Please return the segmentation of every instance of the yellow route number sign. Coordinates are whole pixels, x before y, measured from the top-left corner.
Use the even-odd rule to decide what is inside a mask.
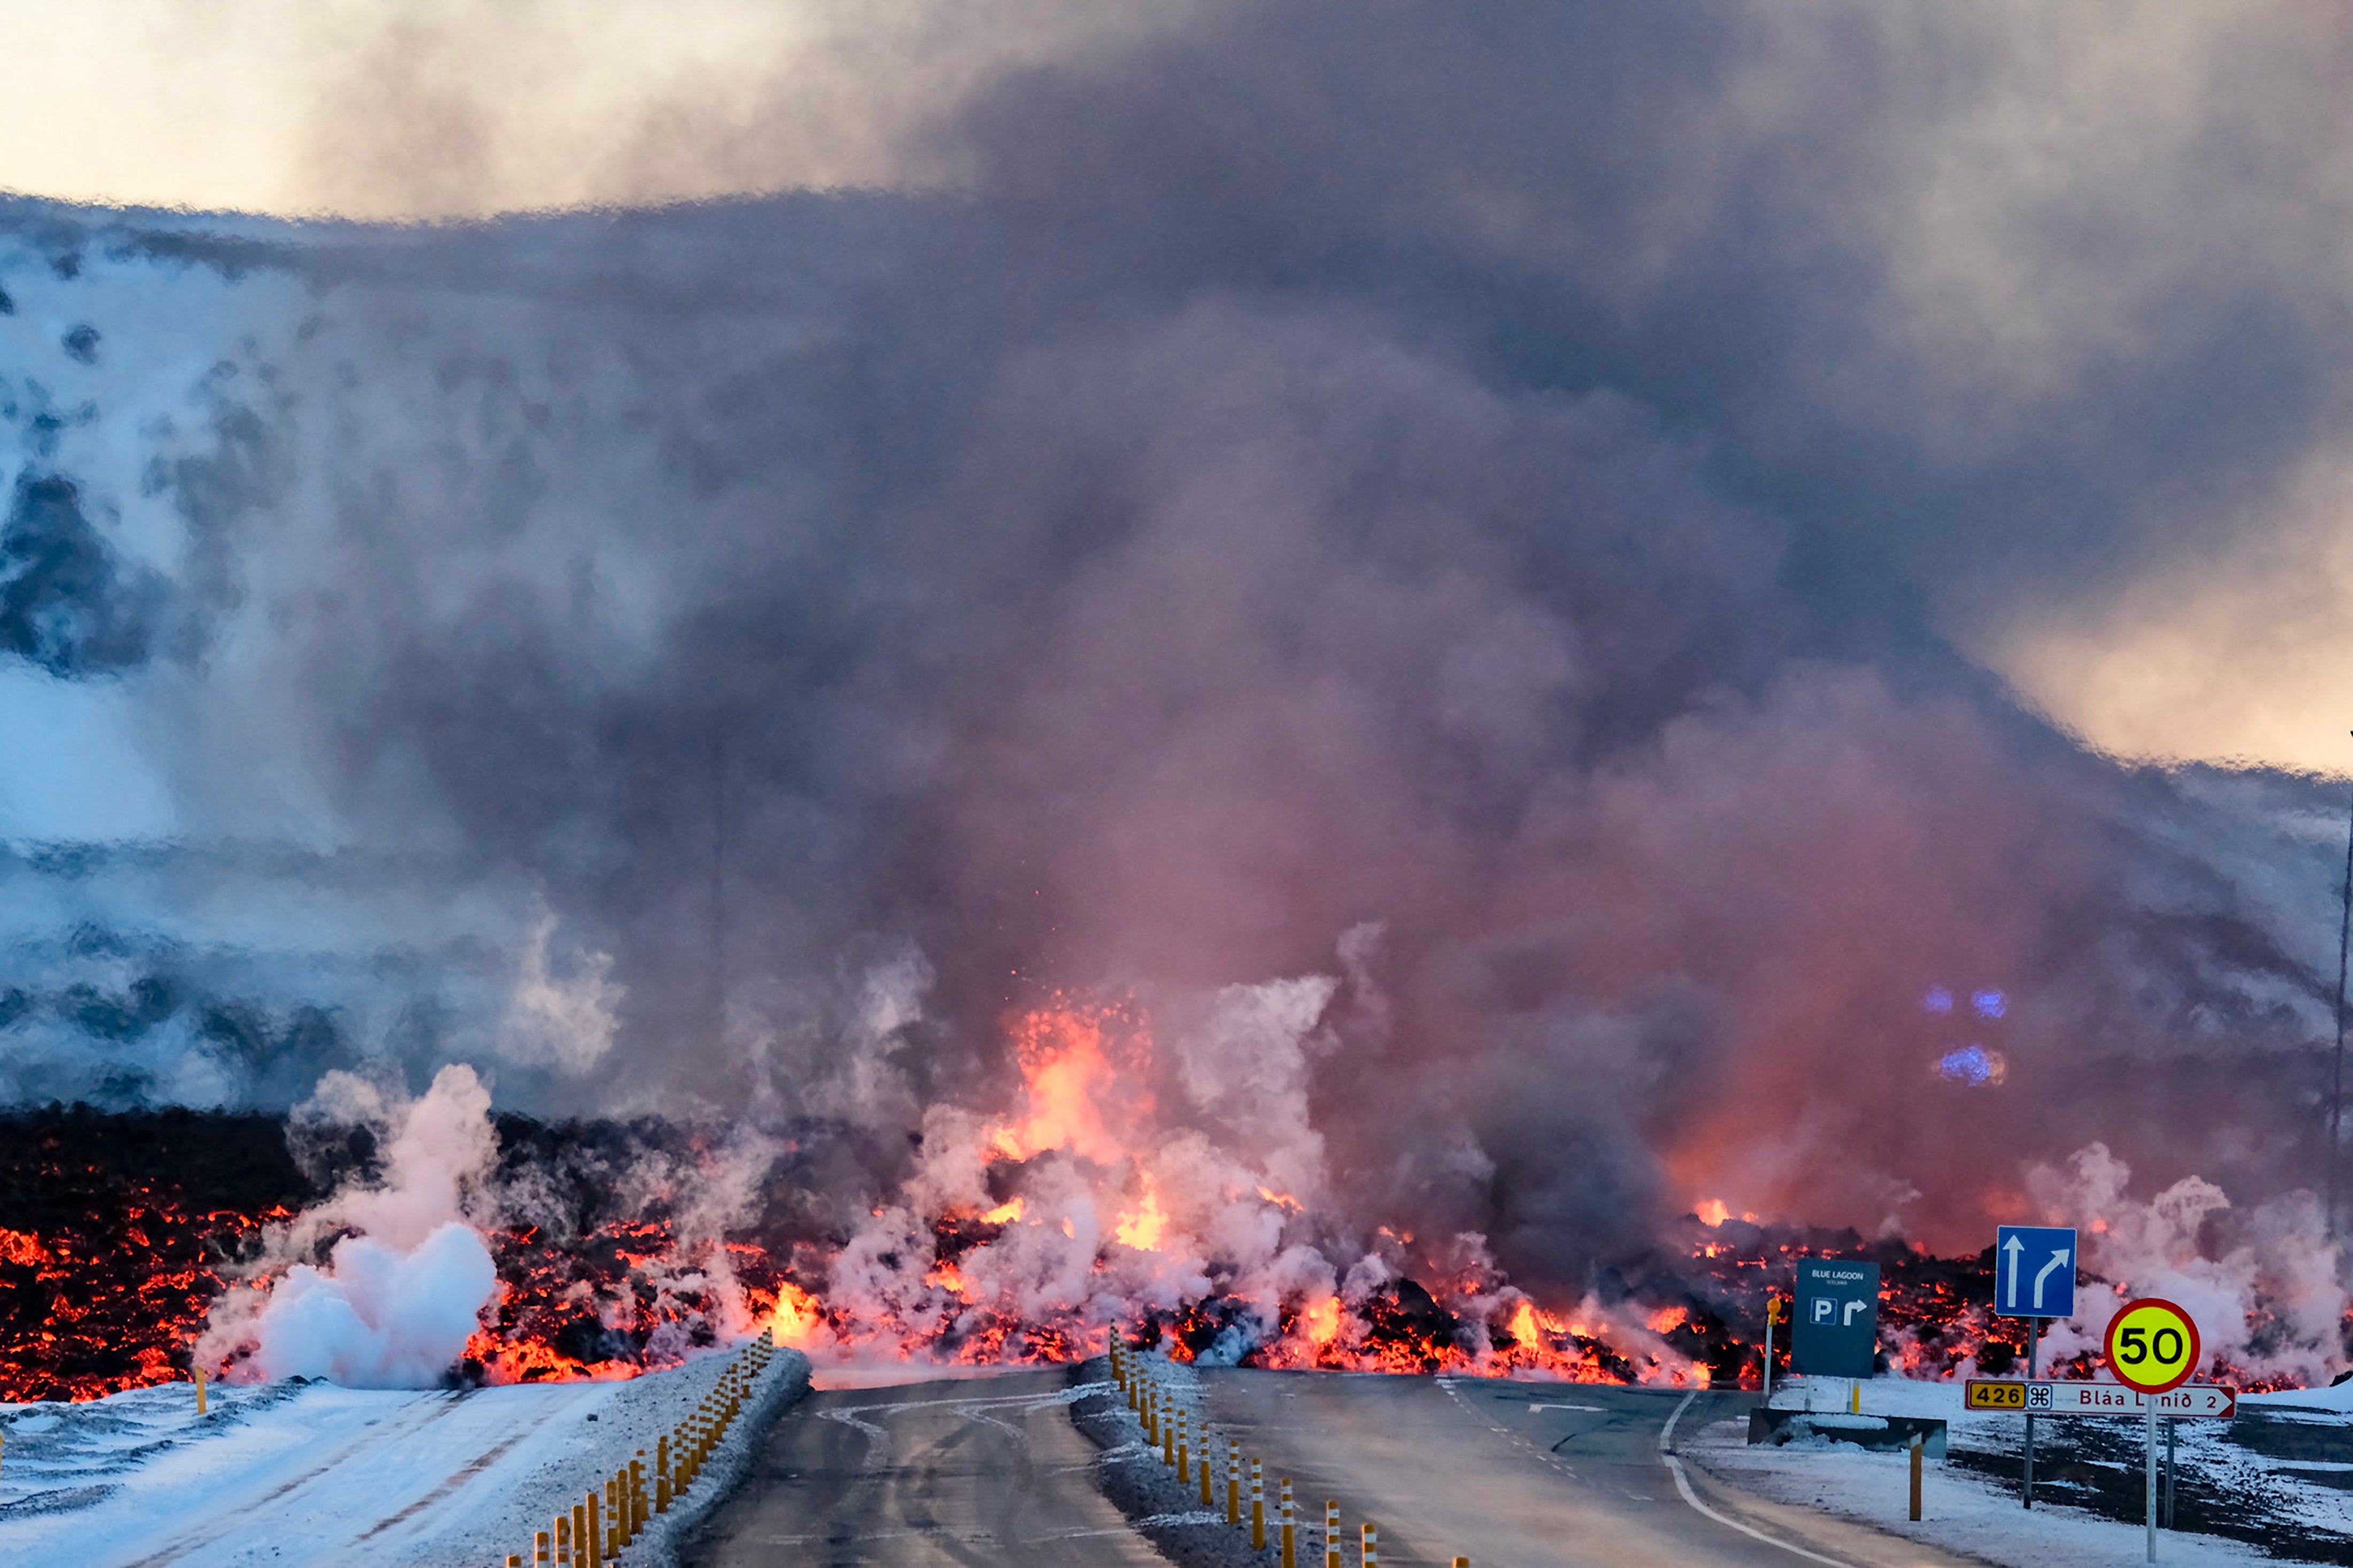
[[[1968,1380],[1965,1391],[1965,1407],[1974,1410],[2003,1410],[2024,1411],[2028,1406],[2029,1384],[2023,1382],[2004,1380]]]
[[[2189,1379],[2200,1359],[2201,1348],[2198,1329],[2187,1311],[2175,1303],[2147,1297],[2129,1302],[2116,1315],[2107,1331],[2104,1354],[2113,1373],[2122,1384],[2143,1394],[2158,1394],[2171,1390]]]

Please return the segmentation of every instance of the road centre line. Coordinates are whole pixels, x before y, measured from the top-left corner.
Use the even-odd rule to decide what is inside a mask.
[[[1578,1478],[1578,1472],[1556,1452],[1538,1447],[1530,1441],[1517,1430],[1490,1422],[1491,1430],[1527,1448],[1541,1461],[1573,1478]],[[1435,1382],[1458,1406],[1477,1419],[1477,1414],[1459,1390],[1454,1380],[1440,1378]]]
[[[1657,1445],[1662,1463],[1671,1470],[1681,1496],[1694,1510],[1712,1521],[1797,1556],[1834,1568],[1851,1568],[1850,1564],[1775,1538],[1710,1508],[1699,1499],[1690,1482],[1683,1465],[1672,1448],[1672,1434],[1683,1414],[1697,1398],[1697,1390],[1688,1392],[1664,1423]]]

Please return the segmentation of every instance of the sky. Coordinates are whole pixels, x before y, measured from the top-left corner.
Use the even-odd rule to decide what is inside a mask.
[[[1746,157],[1804,157],[1809,135],[1853,139],[1822,159],[1823,184],[1778,192],[1826,247],[1867,253],[1875,275],[1836,330],[1868,333],[1869,345],[1818,342],[1813,391],[1868,426],[1900,422],[1937,463],[1966,471],[2100,387],[2121,363],[2209,353],[2181,337],[2237,311],[2249,336],[2331,334],[2347,303],[2337,266],[2349,178],[2333,89],[2345,67],[2344,22],[2323,5],[1992,5],[1959,16],[1816,4],[1700,8],[1697,30],[1734,41],[1677,129],[1673,176],[1650,195],[1635,245],[1607,265],[1621,306],[1664,280]],[[0,9],[16,80],[0,115],[0,164],[10,190],[74,201],[439,221],[552,207],[647,205],[801,189],[952,187],[970,176],[973,148],[933,133],[955,107],[1020,70],[1087,61],[1218,24],[1233,6],[991,0],[984,4],[488,4],[213,0],[193,6],[99,0],[89,5]],[[2289,400],[2276,449],[2224,457],[2227,476],[2147,476],[2133,494],[1983,497],[2002,511],[1883,525],[1945,633],[2044,712],[2095,745],[2131,757],[2227,760],[2343,773],[2353,764],[2346,610],[2353,584],[2341,539],[2347,460],[2336,400],[2305,363],[2247,363],[2213,393],[2235,406]],[[1531,165],[1488,189],[1467,178],[1452,215],[1522,257],[1562,244]],[[2194,378],[2168,416],[2199,421]],[[2036,548],[2042,532],[2081,535],[2081,547]]]
[[[1054,986],[1196,1016],[1234,985],[1328,984],[1315,1048],[1356,1053],[1320,1079],[1333,1155],[1374,1208],[1403,1204],[1497,1237],[1514,1262],[1582,1252],[1680,1204],[1969,1234],[2019,1187],[1989,1174],[1970,1110],[2001,1096],[2000,1161],[2060,1160],[2084,1146],[2076,1086],[2116,1086],[2089,1121],[2135,1170],[2261,1196],[2309,1184],[2333,986],[2347,757],[2353,752],[2353,159],[2341,113],[2348,23],[2318,5],[215,5],[0,11],[23,88],[0,105],[0,723],[47,743],[0,757],[0,1059],[17,1095],[285,1105],[327,1070],[478,1065],[502,1101],[550,1111],[746,1104],[777,1117],[844,1117],[894,1140],[923,1106],[1002,1084],[1003,1010]]]

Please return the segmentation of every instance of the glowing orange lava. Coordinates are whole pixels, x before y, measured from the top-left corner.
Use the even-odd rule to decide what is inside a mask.
[[[1141,1251],[1155,1251],[1160,1248],[1169,1218],[1160,1206],[1155,1184],[1147,1175],[1144,1180],[1142,1199],[1137,1210],[1120,1215],[1114,1227],[1114,1236],[1120,1243]]]
[[[776,1342],[788,1347],[806,1349],[818,1336],[824,1324],[824,1317],[820,1304],[815,1297],[787,1280],[781,1284],[771,1321]]]
[[[1107,1112],[1124,1123],[1151,1113],[1151,1098],[1138,1089],[1140,1067],[1149,1060],[1151,1039],[1130,1008],[1080,1005],[1057,996],[1051,1005],[1019,1016],[1013,1028],[1013,1043],[1023,1077],[1024,1106],[1018,1121],[991,1129],[990,1145],[1001,1157],[1019,1161],[1050,1150],[1067,1150],[1107,1164],[1123,1159],[1128,1142],[1106,1119]]]

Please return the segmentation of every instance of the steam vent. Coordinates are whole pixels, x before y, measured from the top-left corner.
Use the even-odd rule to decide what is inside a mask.
[[[2308,0],[1472,5],[1323,0],[687,0],[667,5],[0,5],[0,1563],[425,1568],[1720,1568],[2353,1563],[2353,1164],[2346,1066],[2353,925],[2353,30]]]

